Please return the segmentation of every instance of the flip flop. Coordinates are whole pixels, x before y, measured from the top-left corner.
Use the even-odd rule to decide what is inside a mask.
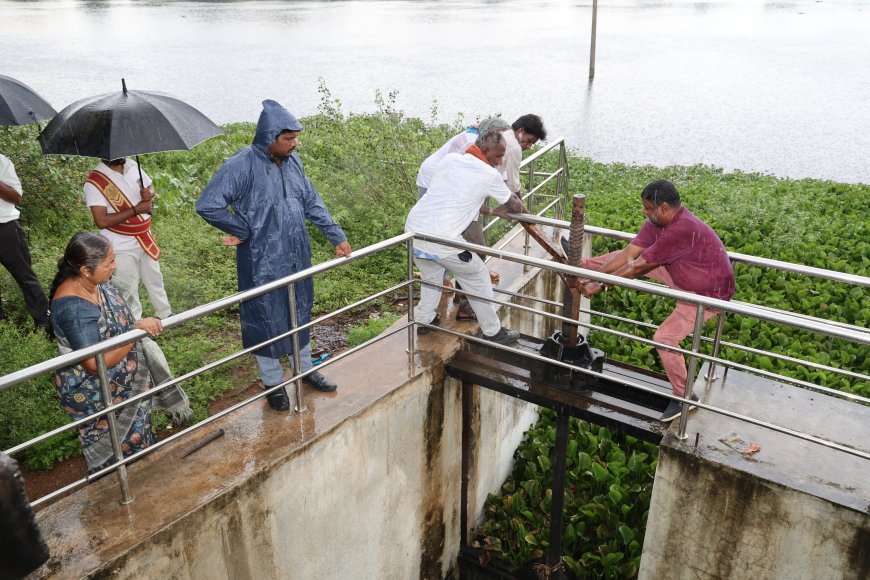
[[[460,322],[467,321],[477,321],[477,318],[473,311],[471,312],[466,312],[458,311],[456,317],[456,321]]]

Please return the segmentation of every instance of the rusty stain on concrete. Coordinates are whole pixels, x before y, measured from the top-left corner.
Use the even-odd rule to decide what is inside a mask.
[[[425,468],[422,479],[424,483],[422,507],[423,511],[423,523],[421,547],[420,578],[441,578],[446,531],[443,517],[444,507],[444,499],[441,484],[443,477],[441,473],[442,434],[444,429],[445,403],[445,392],[443,376],[443,365],[439,365],[440,374],[433,376],[432,386],[428,396],[424,428],[425,460],[424,464]]]

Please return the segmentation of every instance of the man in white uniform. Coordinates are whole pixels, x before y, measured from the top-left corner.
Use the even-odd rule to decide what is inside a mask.
[[[522,152],[528,150],[540,140],[546,140],[547,133],[542,120],[538,115],[527,114],[518,118],[510,127],[505,129],[502,134],[506,143],[506,152],[502,163],[497,167],[510,191],[519,195],[521,188],[519,170],[522,159]],[[502,128],[497,123],[504,123],[500,118],[496,117],[480,122],[481,130],[489,128]]]
[[[111,242],[115,251],[117,267],[113,276],[113,281],[127,302],[135,319],[142,319],[142,308],[139,296],[139,281],[143,281],[158,318],[167,318],[172,314],[158,260],[160,252],[150,228],[154,194],[151,178],[142,172],[143,184],[139,183],[139,167],[133,160],[121,158],[114,160],[102,160],[89,175],[84,186],[85,201],[90,208],[96,225],[101,229],[101,234]]]
[[[23,231],[18,222],[20,213],[16,206],[21,199],[23,190],[13,164],[8,158],[0,154],[0,262],[9,272],[22,290],[27,308],[37,326],[45,328],[49,325],[49,306],[45,293],[32,269],[30,252]],[[0,303],[0,319],[7,318]]]
[[[448,153],[464,153],[470,145],[475,144],[477,137],[486,130],[495,129],[502,131],[511,128],[507,122],[498,117],[491,117],[478,127],[472,126],[451,138],[435,152],[425,159],[418,171],[416,182],[418,189],[418,197],[422,197],[430,185],[434,171]],[[485,241],[477,241],[469,239],[466,234],[465,238],[472,243],[485,245]]]
[[[523,212],[523,206],[508,190],[495,167],[501,162],[505,151],[504,139],[499,131],[485,131],[464,154],[448,154],[436,169],[427,192],[410,211],[405,227],[406,232],[424,233],[462,241],[462,233],[478,215],[485,200],[490,196],[503,205],[495,209],[485,208],[491,213],[507,219],[508,212]],[[455,247],[422,240],[414,240],[414,260],[424,282],[440,284],[446,271],[461,283],[463,290],[490,298],[494,296],[486,265],[479,256]],[[484,338],[502,344],[513,344],[518,338],[520,333],[502,328],[493,303],[469,296],[468,300],[479,322]],[[415,321],[437,325],[441,322],[436,312],[441,293],[439,289],[423,285],[420,302],[415,312]],[[418,334],[426,334],[430,330],[426,327],[418,327]]]

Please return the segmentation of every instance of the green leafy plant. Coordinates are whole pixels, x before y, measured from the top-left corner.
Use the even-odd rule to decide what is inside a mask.
[[[811,180],[794,181],[703,166],[661,168],[601,163],[569,154],[570,182],[566,192],[587,195],[587,224],[635,232],[643,221],[638,192],[651,180],[666,177],[675,181],[688,207],[718,231],[729,250],[865,275],[870,261],[870,240],[866,208],[870,206],[870,186]],[[401,233],[408,210],[416,202],[415,174],[422,160],[468,123],[461,117],[451,124],[431,124],[403,115],[396,92],[374,94],[376,112],[365,114],[345,113],[339,100],[321,82],[319,113],[305,120],[299,152],[309,176],[356,249]],[[154,178],[158,195],[153,228],[163,252],[161,264],[172,307],[179,312],[236,292],[235,250],[221,245],[220,233],[195,215],[193,203],[223,161],[253,140],[255,128],[250,122],[224,125],[224,134],[189,151],[141,156],[142,167]],[[76,231],[96,229],[81,193],[82,181],[96,160],[41,155],[33,127],[0,127],[0,151],[13,160],[24,188],[20,222],[27,233],[36,274],[47,290],[67,241]],[[737,265],[738,299],[866,327],[870,318],[870,300],[865,289]],[[767,347],[771,350],[865,373],[870,372],[867,348],[764,322],[728,317],[724,340]],[[395,248],[315,278],[315,314],[340,308],[406,278],[405,248]],[[0,393],[0,443],[6,449],[36,434],[69,422],[54,400],[53,376],[44,376]],[[238,309],[230,309],[160,337],[171,367],[178,375],[230,352],[239,346]],[[0,372],[6,374],[49,358],[56,348],[32,328],[19,290],[7,272],[0,268],[0,296],[11,321],[0,324]],[[250,361],[243,361],[185,383],[199,418],[208,415],[209,402],[253,376]],[[724,357],[870,397],[867,383],[725,348]],[[669,302],[614,288],[597,305],[614,314],[659,323],[671,310]],[[650,346],[626,344],[604,333],[594,333],[592,343],[613,358],[655,369],[660,364]],[[61,443],[48,442],[22,454],[42,467],[78,450],[74,432]],[[312,255],[315,263],[335,258],[332,246],[312,227]],[[597,239],[594,252],[620,248],[622,243]],[[553,169],[553,160],[545,155],[537,169]],[[614,324],[614,328],[634,333],[633,326]],[[432,121],[437,118],[437,104],[433,104]]]
[[[620,441],[615,440],[609,430],[572,418],[570,422],[570,438],[567,452],[562,556],[565,566],[579,578],[620,578],[637,576],[658,451],[656,446],[627,437]],[[480,528],[473,545],[484,549],[513,564],[526,564],[541,560],[549,547],[555,432],[555,412],[546,408],[514,454],[515,466],[499,495],[489,494],[485,505],[486,521]]]
[[[363,323],[350,329],[347,334],[347,342],[349,346],[356,346],[362,344],[380,334],[399,319],[400,315],[392,313],[383,313],[370,318]]]

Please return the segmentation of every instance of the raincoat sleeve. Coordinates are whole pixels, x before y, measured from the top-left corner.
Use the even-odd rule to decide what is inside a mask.
[[[196,203],[196,212],[209,224],[244,241],[250,237],[251,229],[247,222],[237,213],[230,212],[228,208],[233,205],[251,189],[251,171],[245,171],[244,165],[231,158],[215,174]]]
[[[341,227],[333,220],[322,199],[306,175],[304,197],[306,218],[320,230],[334,246],[347,241],[347,238]]]

